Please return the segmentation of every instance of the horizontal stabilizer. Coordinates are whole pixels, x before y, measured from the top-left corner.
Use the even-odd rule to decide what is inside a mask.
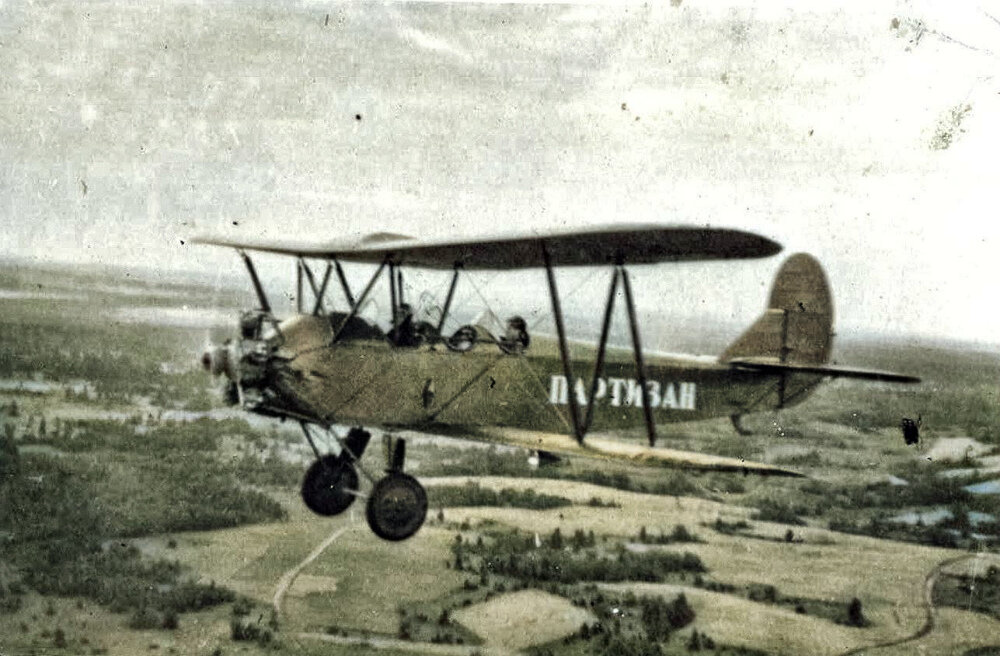
[[[913,376],[877,370],[860,369],[830,365],[817,365],[771,362],[749,359],[733,359],[727,363],[734,368],[772,373],[790,373],[813,374],[831,377],[843,377],[886,382],[907,383],[920,383],[920,378]]]

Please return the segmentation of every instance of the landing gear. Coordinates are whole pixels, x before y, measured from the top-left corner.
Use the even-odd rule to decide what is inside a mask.
[[[413,476],[400,472],[392,472],[377,482],[368,499],[366,511],[366,518],[371,529],[378,537],[391,541],[405,540],[415,534],[423,524],[426,517],[428,505],[426,493],[423,487]]]
[[[312,512],[324,516],[334,516],[342,513],[349,508],[357,496],[359,487],[359,479],[354,460],[364,452],[371,434],[359,428],[352,429],[343,441],[340,455],[320,455],[318,450],[306,425],[302,424],[306,437],[318,458],[308,469],[302,484],[301,493],[304,503]]]
[[[326,455],[312,464],[308,470],[302,483],[301,494],[305,505],[314,513],[325,516],[335,516],[345,511],[354,502],[359,484],[358,474],[348,460],[340,456]]]
[[[387,435],[385,440],[387,468],[386,476],[377,481],[359,463],[372,435],[359,427],[351,429],[344,439],[336,438],[341,448],[340,455],[321,455],[313,439],[308,424],[300,422],[304,433],[317,458],[309,468],[302,484],[302,497],[307,507],[319,515],[334,516],[342,513],[349,508],[359,494],[359,471],[375,484],[367,499],[366,518],[371,530],[380,538],[391,541],[405,540],[415,534],[422,526],[426,518],[428,506],[426,491],[416,478],[402,472],[405,459],[405,440]]]
[[[388,466],[387,475],[376,483],[367,501],[366,518],[371,530],[380,538],[391,541],[400,541],[409,538],[419,530],[426,518],[428,504],[426,492],[421,484],[413,477],[402,472],[405,456],[405,439],[386,437],[386,449]]]

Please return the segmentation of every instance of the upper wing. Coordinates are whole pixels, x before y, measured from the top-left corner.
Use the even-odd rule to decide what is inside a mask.
[[[630,264],[693,260],[736,259],[766,257],[781,251],[780,245],[765,237],[741,230],[718,228],[651,225],[614,225],[573,230],[479,238],[416,239],[396,234],[380,233],[353,242],[304,243],[231,240],[205,237],[193,239],[192,243],[208,244],[303,257],[335,257],[347,261],[379,263],[388,258],[395,263],[434,269],[462,266],[467,269],[513,269],[539,267],[544,264],[543,244],[555,266],[597,265],[622,261]]]
[[[581,445],[570,435],[537,432],[497,427],[484,427],[460,434],[463,439],[489,442],[566,455],[618,460],[649,466],[707,471],[717,471],[764,475],[802,477],[802,473],[768,464],[721,456],[647,446],[591,436]]]
[[[738,369],[745,369],[775,373],[805,373],[833,377],[845,377],[886,382],[909,383],[921,382],[919,377],[885,371],[851,368],[832,365],[816,365],[772,362],[750,359],[733,359],[727,363]]]

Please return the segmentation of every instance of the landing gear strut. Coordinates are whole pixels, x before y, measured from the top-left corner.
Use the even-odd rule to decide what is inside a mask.
[[[427,495],[422,485],[413,477],[402,472],[405,456],[405,441],[401,438],[392,438],[387,436],[388,467],[386,476],[376,483],[367,501],[366,518],[371,530],[380,538],[391,541],[399,541],[407,539],[416,533],[425,521],[428,507]]]

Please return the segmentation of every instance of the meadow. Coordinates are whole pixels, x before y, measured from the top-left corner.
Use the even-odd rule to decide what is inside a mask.
[[[972,493],[966,488],[998,477],[988,466],[1000,453],[999,352],[982,347],[913,342],[886,344],[860,339],[840,339],[838,358],[848,363],[920,374],[925,382],[912,388],[843,380],[826,384],[800,407],[745,418],[752,435],[739,437],[725,420],[660,427],[663,446],[771,462],[799,470],[806,478],[782,479],[649,468],[574,458],[532,469],[525,452],[413,434],[408,451],[413,473],[427,485],[431,508],[427,524],[412,540],[398,544],[381,542],[366,530],[361,502],[338,519],[317,518],[302,507],[297,489],[309,457],[293,427],[223,409],[218,383],[199,370],[195,359],[206,339],[219,339],[231,330],[218,317],[235,317],[242,292],[111,277],[107,272],[71,272],[7,266],[1,269],[0,390],[0,653],[134,653],[156,649],[171,653],[393,653],[676,654],[703,651],[724,654],[835,654],[884,643],[883,653],[944,650],[970,656],[1000,649],[996,610],[999,531],[995,495]],[[922,443],[906,447],[898,427],[902,416],[922,419]],[[174,321],[180,304],[205,308],[229,301],[208,319]],[[930,608],[936,608],[936,623],[921,635]],[[381,468],[379,449],[370,449],[371,469]],[[330,546],[302,566],[324,539]]]

